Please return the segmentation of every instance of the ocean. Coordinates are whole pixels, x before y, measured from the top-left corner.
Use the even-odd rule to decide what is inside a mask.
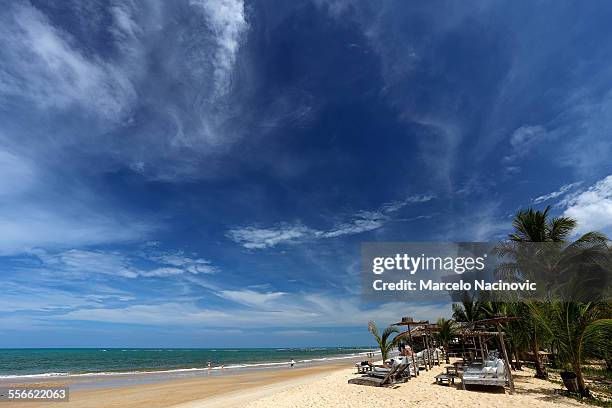
[[[225,369],[254,367],[268,367],[287,365],[293,359],[298,364],[330,361],[368,355],[372,348],[346,347],[331,347],[329,348],[264,348],[248,349],[234,348],[230,349],[220,348],[212,349],[128,348],[120,349],[116,348],[40,349],[0,349],[0,379],[75,376],[92,376],[166,372],[183,372],[207,369],[207,364],[210,360],[213,370],[220,370],[222,364]]]

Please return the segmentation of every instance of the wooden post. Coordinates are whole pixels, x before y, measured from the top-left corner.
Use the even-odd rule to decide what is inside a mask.
[[[430,354],[430,348],[429,329],[429,322],[428,320],[425,326],[425,333],[427,346],[427,362],[429,366],[429,368],[433,368],[432,360]]]
[[[427,338],[423,333],[422,337],[422,341],[424,348],[423,352],[427,353]],[[428,364],[428,361],[425,354],[422,356],[426,372],[427,371],[429,370]]]
[[[414,345],[410,330],[410,326],[408,323],[407,327],[410,343],[412,358],[413,365],[415,372],[415,376],[418,376],[419,374],[418,366],[416,362],[414,350]]]
[[[486,359],[484,352],[484,348],[483,344],[482,337],[481,335],[478,335],[480,348],[482,361],[483,361],[483,367]]]
[[[508,376],[508,380],[510,389],[510,394],[514,394],[514,385],[512,373],[508,358],[502,331],[500,323],[496,321],[497,332],[498,330],[498,336],[500,343],[503,355],[506,371]]]

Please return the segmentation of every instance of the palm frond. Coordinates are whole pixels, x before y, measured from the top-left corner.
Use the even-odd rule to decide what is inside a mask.
[[[563,242],[571,235],[572,231],[576,228],[577,224],[577,220],[567,217],[556,217],[551,220],[547,225],[546,232],[548,236],[548,240],[555,242]]]

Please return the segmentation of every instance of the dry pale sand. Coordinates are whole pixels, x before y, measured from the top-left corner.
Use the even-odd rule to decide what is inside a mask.
[[[427,372],[421,372],[420,376],[412,379],[408,382],[391,388],[381,388],[350,384],[346,382],[351,378],[355,377],[354,370],[345,369],[334,372],[320,379],[299,385],[287,390],[258,399],[244,406],[248,408],[271,407],[290,407],[294,408],[307,407],[349,407],[353,408],[364,407],[390,408],[423,406],[432,407],[476,407],[497,408],[502,407],[525,408],[565,406],[569,407],[584,406],[578,402],[558,394],[561,387],[550,382],[534,379],[532,370],[525,370],[515,375],[516,390],[514,395],[509,395],[507,390],[486,391],[488,387],[465,391],[458,386],[435,385],[434,376],[442,371],[444,367],[437,367]],[[198,406],[203,408],[207,406],[203,404]]]

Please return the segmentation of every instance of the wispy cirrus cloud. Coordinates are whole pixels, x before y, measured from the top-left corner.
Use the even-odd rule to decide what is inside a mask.
[[[6,278],[3,283],[3,295],[0,299],[0,312],[18,312],[31,311],[47,313],[59,313],[79,308],[92,307],[115,306],[131,302],[134,298],[131,294],[123,290],[114,288],[108,288],[101,284],[89,286],[86,291],[77,292],[60,288],[56,283],[50,287],[41,284],[31,285],[29,281],[23,282],[14,282]]]
[[[532,146],[540,142],[542,138],[546,136],[546,130],[543,126],[537,125],[524,125],[515,130],[510,137],[509,141],[514,150],[517,155],[524,155],[530,150]]]
[[[6,178],[0,187],[0,230],[0,255],[11,255],[20,253],[36,248],[62,248],[86,245],[126,242],[144,238],[158,227],[155,223],[135,217],[131,217],[126,212],[116,209],[112,204],[97,196],[90,188],[66,178],[59,181],[50,175],[33,160],[20,154],[5,150],[0,145],[0,171]]]
[[[363,327],[366,321],[375,320],[379,322],[392,323],[398,318],[398,309],[407,308],[405,303],[386,303],[367,308],[363,307],[357,298],[349,298],[320,293],[308,293],[306,294],[290,294],[291,302],[287,301],[287,296],[271,299],[261,305],[250,304],[247,308],[219,309],[199,306],[193,303],[161,303],[133,304],[128,306],[112,308],[101,307],[84,308],[59,314],[54,319],[61,320],[79,320],[114,323],[124,323],[181,326],[238,327],[248,328],[271,327],[296,328],[313,327]],[[450,305],[445,303],[428,304],[421,303],[410,305],[411,312],[423,319],[435,320],[450,313]]]
[[[560,187],[559,190],[543,195],[537,197],[532,201],[537,204],[557,198],[578,187],[583,183],[581,182],[576,182],[574,183],[566,184]]]
[[[218,295],[234,302],[248,306],[265,307],[273,304],[274,301],[288,294],[284,292],[276,292],[272,291],[264,292],[248,289],[242,289],[240,290],[222,290],[216,293]]]
[[[265,228],[253,227],[243,227],[230,229],[226,234],[230,239],[249,249],[262,249],[272,247],[282,243],[292,243],[310,237],[316,236],[318,231],[309,228],[302,225],[281,224],[277,226]]]
[[[231,79],[232,70],[236,59],[236,55],[243,37],[248,28],[244,4],[243,0],[222,0],[218,1],[198,0],[191,0],[190,4],[195,7],[203,10],[210,28],[215,34],[216,49],[214,53],[214,70],[215,94],[224,94],[228,92]]]
[[[25,99],[43,109],[62,109],[76,105],[97,115],[116,120],[135,98],[135,91],[133,85],[120,69],[113,64],[95,57],[89,56],[72,45],[75,40],[70,34],[52,25],[48,18],[37,9],[26,3],[14,2],[0,16],[0,56],[3,68],[0,72],[0,103],[9,104],[9,98]]]
[[[343,236],[352,235],[379,229],[392,220],[392,214],[398,211],[409,204],[426,202],[431,200],[435,197],[431,195],[413,195],[401,200],[384,204],[376,211],[361,211],[352,215],[348,221],[342,222],[326,230],[310,228],[301,224],[293,224],[285,223],[272,227],[263,228],[252,226],[233,228],[227,232],[228,238],[248,249],[263,249],[273,247],[280,244],[288,244],[300,242],[305,240],[335,238]]]
[[[232,87],[235,63],[249,27],[243,0],[191,1],[183,3],[136,2],[89,6],[73,0],[64,6],[71,15],[64,20],[56,18],[54,6],[34,5],[26,1],[13,2],[0,15],[0,106],[11,112],[26,110],[36,117],[38,126],[25,122],[13,127],[11,114],[0,129],[6,131],[0,140],[15,150],[27,150],[41,161],[53,162],[60,155],[75,152],[93,154],[106,170],[110,167],[128,168],[148,178],[175,181],[202,177],[202,158],[223,150],[244,135],[244,121],[238,120],[244,107],[243,92]],[[67,163],[58,161],[54,165],[90,166],[74,158]],[[39,149],[42,140],[52,140],[55,149]],[[69,123],[55,120],[69,114]],[[54,128],[52,139],[45,131]]]
[[[506,174],[508,175],[520,172],[521,168],[518,164],[522,158],[526,156],[539,144],[545,141],[549,134],[543,126],[539,125],[523,125],[513,131],[508,140],[511,147],[511,149],[508,155],[504,156],[503,160],[506,165],[505,170]]]
[[[58,274],[81,277],[99,274],[133,279],[141,277],[148,278],[160,278],[188,274],[192,275],[217,273],[218,269],[209,261],[203,258],[188,256],[181,252],[159,254],[142,253],[138,255],[125,253],[121,251],[113,251],[72,249],[66,251],[51,253],[41,250],[35,250],[31,252],[42,262],[41,268],[53,271]]]

